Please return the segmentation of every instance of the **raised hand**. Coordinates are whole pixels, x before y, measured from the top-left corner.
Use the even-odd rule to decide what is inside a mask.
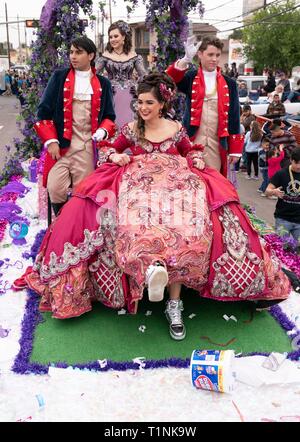
[[[192,63],[193,59],[198,51],[201,44],[201,40],[200,42],[196,42],[196,37],[194,36],[190,36],[192,37],[188,37],[186,42],[184,43],[185,53],[184,57],[180,60],[183,62],[188,63]]]

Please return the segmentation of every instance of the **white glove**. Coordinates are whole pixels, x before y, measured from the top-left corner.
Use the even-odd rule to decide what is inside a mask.
[[[92,135],[92,139],[99,142],[100,141],[101,141],[105,138],[107,134],[106,130],[102,128],[98,128],[96,132]]]
[[[196,37],[194,36],[190,36],[192,37],[188,37],[186,42],[184,43],[185,53],[184,57],[180,60],[188,64],[188,63],[192,63],[193,59],[195,56],[201,44],[201,41],[196,43]]]

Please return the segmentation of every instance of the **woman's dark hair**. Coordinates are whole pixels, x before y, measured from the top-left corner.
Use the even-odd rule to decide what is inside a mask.
[[[224,45],[221,41],[220,39],[211,37],[204,37],[202,41],[200,46],[198,50],[201,51],[205,51],[209,45],[214,46],[222,51]]]
[[[260,127],[257,121],[253,121],[251,124],[251,128],[250,139],[252,142],[257,142],[261,140],[262,138],[262,132]]]
[[[164,85],[164,89],[166,89],[175,94],[176,86],[172,79],[168,75],[164,73],[151,73],[143,78],[138,84],[137,91],[137,95],[145,93],[152,93],[159,103],[164,103],[161,113],[161,116],[164,117],[168,114],[172,106],[172,101],[163,97],[161,92],[160,85]],[[143,119],[138,115],[136,127],[136,132],[137,136],[140,141],[144,139],[145,131],[145,123]]]
[[[112,30],[118,29],[122,36],[125,36],[123,51],[126,55],[127,54],[129,53],[132,47],[132,32],[130,27],[126,22],[122,20],[119,20],[111,24],[108,30],[108,37]],[[113,48],[110,43],[109,40],[108,42],[105,49],[110,53],[112,53],[113,52]]]
[[[95,62],[94,61],[96,56],[97,50],[97,49],[93,41],[90,39],[86,37],[80,37],[73,40],[72,39],[71,45],[78,49],[82,49],[86,51],[89,54],[94,53],[94,56],[92,60],[91,61],[91,66],[95,66]]]
[[[300,160],[300,146],[298,146],[294,148],[291,153],[290,159],[298,163]]]

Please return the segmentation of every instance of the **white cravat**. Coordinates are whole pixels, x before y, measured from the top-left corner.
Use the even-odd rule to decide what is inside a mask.
[[[91,100],[91,96],[93,93],[93,91],[90,80],[91,76],[91,69],[88,71],[83,71],[75,70],[75,75],[74,98],[81,101],[90,100]]]
[[[210,98],[217,98],[216,79],[217,72],[216,70],[212,71],[207,71],[203,70],[204,79],[205,83],[205,90],[207,94],[211,94],[214,90],[215,88],[215,92],[214,95]]]

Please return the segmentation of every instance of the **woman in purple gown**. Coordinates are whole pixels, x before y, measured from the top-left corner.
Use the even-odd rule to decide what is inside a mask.
[[[135,111],[136,83],[136,79],[140,80],[146,73],[144,68],[142,56],[135,53],[132,49],[132,35],[130,27],[126,22],[119,20],[111,25],[108,30],[109,40],[104,53],[98,59],[96,63],[97,72],[101,72],[105,69],[111,82],[113,88],[114,96],[116,119],[116,123],[120,129],[126,123],[133,120]],[[137,75],[137,78],[133,78]]]

